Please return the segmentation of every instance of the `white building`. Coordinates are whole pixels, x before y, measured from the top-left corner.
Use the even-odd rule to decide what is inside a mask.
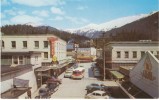
[[[137,41],[135,42],[109,42],[109,43],[105,45],[105,48],[106,68],[117,70],[118,70],[120,66],[135,66],[140,59],[145,53],[146,51],[150,51],[155,55],[159,55],[159,53],[158,42],[152,41]]]
[[[41,67],[43,63],[51,63],[53,55],[56,56],[57,60],[60,63],[64,63],[66,60],[66,42],[63,40],[53,35],[40,35],[34,36],[36,35],[15,36],[9,35],[11,36],[5,35],[4,34],[1,38],[2,42],[1,47],[1,84],[1,93],[3,93],[7,91],[12,88],[13,88],[13,78],[17,78],[27,80],[29,81],[29,87],[31,87],[31,91],[32,93],[36,91],[38,86],[37,85],[36,75],[35,74],[34,69]],[[19,96],[23,98],[26,97],[26,93],[21,96]]]
[[[145,92],[154,98],[159,98],[159,77],[158,79],[159,75],[159,61],[152,53],[148,51],[140,60],[137,64],[130,72],[130,81],[139,88],[143,91]]]
[[[40,35],[34,36],[28,35],[26,36],[2,36],[2,53],[8,53],[13,52],[11,53],[21,52],[25,52],[32,53],[31,58],[31,64],[39,63],[44,62],[51,62],[52,58],[51,52],[54,51],[54,53],[57,58],[57,59],[61,64],[66,58],[66,42],[63,40],[53,35]],[[58,39],[56,40],[55,41],[53,47],[51,47],[51,45],[52,43],[47,39],[52,37]],[[12,58],[12,64],[13,62],[13,61],[15,57]],[[20,60],[19,58],[16,60]],[[37,61],[38,59],[38,63]]]
[[[78,55],[89,56],[96,56],[96,49],[93,47],[89,47],[91,48],[79,48],[77,49]]]

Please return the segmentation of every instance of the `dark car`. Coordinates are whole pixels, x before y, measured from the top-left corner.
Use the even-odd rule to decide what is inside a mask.
[[[101,84],[95,83],[93,83],[87,86],[86,87],[87,93],[88,93],[92,92],[96,90],[100,90],[105,91],[105,86]]]

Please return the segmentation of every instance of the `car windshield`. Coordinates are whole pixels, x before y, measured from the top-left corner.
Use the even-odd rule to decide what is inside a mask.
[[[97,84],[90,84],[93,86],[100,86]]]
[[[106,96],[108,94],[104,93],[103,92],[102,96]]]
[[[72,71],[67,71],[64,73],[72,73]]]
[[[96,96],[101,96],[101,94],[100,93],[96,93]]]

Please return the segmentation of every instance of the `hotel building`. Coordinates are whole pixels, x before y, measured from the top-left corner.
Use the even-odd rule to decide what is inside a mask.
[[[26,92],[29,88],[22,88],[25,90],[21,90],[23,91],[13,89],[13,84],[22,85],[21,83],[16,83],[22,81],[24,81],[22,83],[28,82],[26,87],[30,87],[32,93],[34,93],[37,89],[37,88],[43,84],[42,80],[43,76],[37,76],[39,75],[43,75],[38,73],[44,73],[42,72],[49,74],[50,70],[50,69],[47,65],[51,64],[52,58],[54,56],[56,61],[58,61],[60,66],[55,67],[57,71],[59,70],[66,69],[62,66],[66,61],[66,42],[63,40],[53,35],[25,35],[21,36],[7,35],[2,35],[1,40],[1,97],[4,98],[23,98],[27,97]],[[10,92],[15,94],[10,95],[9,96]],[[54,70],[51,71],[54,72]],[[40,77],[41,79],[38,78]]]

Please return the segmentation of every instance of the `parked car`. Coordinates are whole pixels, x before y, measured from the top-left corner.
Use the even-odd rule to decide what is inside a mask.
[[[109,99],[110,97],[106,92],[99,90],[95,90],[97,91],[93,91],[93,92],[86,95],[85,96],[86,99]]]
[[[101,77],[101,74],[99,70],[96,70],[93,72],[95,77]]]
[[[37,99],[44,98],[42,99],[47,98],[45,99],[49,98],[50,98],[49,89],[45,83],[44,86],[43,84],[39,90],[39,96],[36,97]]]
[[[93,83],[91,84],[86,86],[86,90],[99,89],[101,89],[103,85],[98,83]]]
[[[64,75],[65,79],[66,77],[70,78],[72,76],[73,70],[66,70]]]

